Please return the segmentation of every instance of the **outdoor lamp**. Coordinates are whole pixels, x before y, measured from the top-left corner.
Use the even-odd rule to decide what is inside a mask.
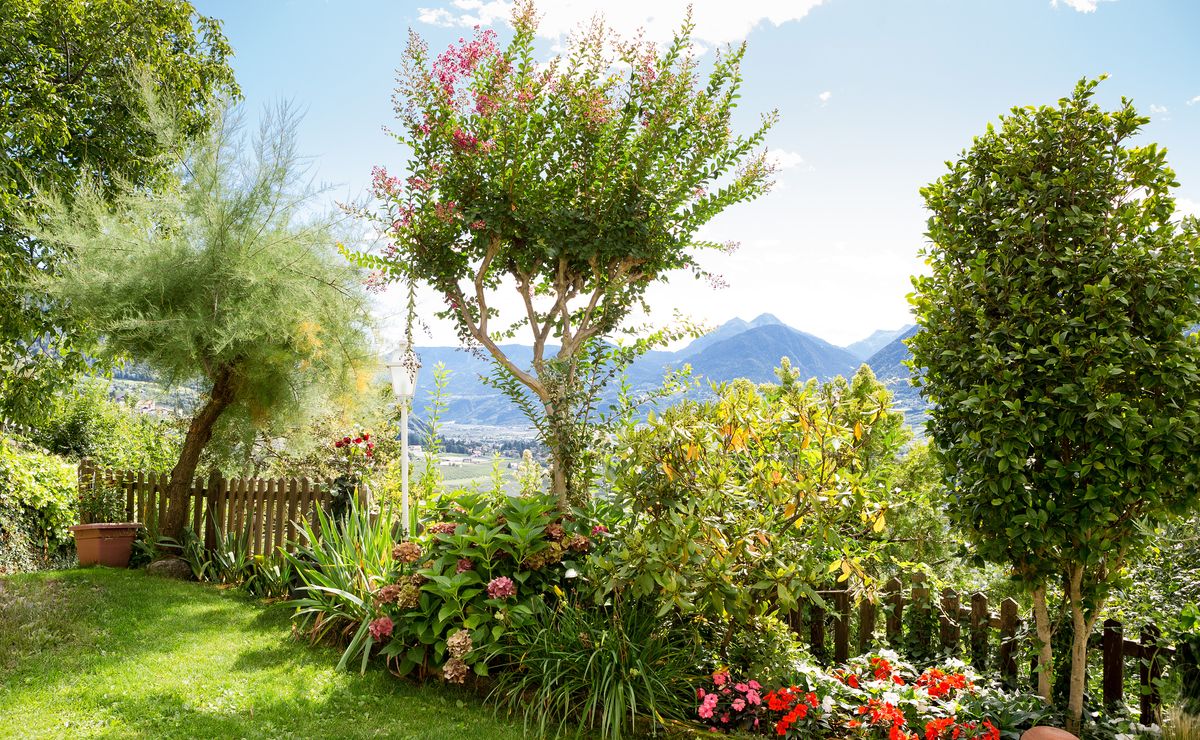
[[[394,394],[400,406],[401,411],[402,481],[402,512],[404,533],[407,537],[412,529],[410,518],[409,493],[408,409],[414,394],[421,362],[408,341],[402,341],[391,359],[387,363],[391,376]]]

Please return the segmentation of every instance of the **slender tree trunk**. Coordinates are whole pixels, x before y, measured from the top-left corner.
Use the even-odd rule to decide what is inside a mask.
[[[1053,659],[1051,643],[1053,633],[1046,601],[1046,588],[1042,583],[1032,593],[1036,630],[1039,643],[1038,660],[1038,693],[1048,705],[1052,702],[1053,668]]]
[[[1084,609],[1082,583],[1085,569],[1083,565],[1075,564],[1069,572],[1068,595],[1074,632],[1072,642],[1067,724],[1067,730],[1079,736],[1081,729],[1086,676],[1086,663],[1088,640],[1101,609],[1101,603],[1095,604],[1089,618]]]
[[[180,541],[185,524],[188,508],[188,496],[201,453],[211,438],[215,424],[221,415],[232,403],[236,395],[235,379],[232,367],[226,366],[219,369],[206,402],[193,417],[186,434],[180,456],[172,471],[167,491],[168,503],[165,520],[160,523],[160,534]]]

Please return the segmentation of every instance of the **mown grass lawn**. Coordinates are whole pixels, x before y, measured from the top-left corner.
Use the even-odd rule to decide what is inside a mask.
[[[438,738],[499,740],[522,737],[521,726],[494,716],[474,695],[438,686],[413,687],[375,667],[364,675],[334,671],[338,652],[292,640],[286,609],[271,610],[240,594],[203,585],[157,579],[140,572],[96,568],[0,578],[0,737],[53,737]]]

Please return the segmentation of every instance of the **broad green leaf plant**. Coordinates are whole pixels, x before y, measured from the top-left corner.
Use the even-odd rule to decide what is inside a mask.
[[[1116,110],[1105,111],[1093,99],[1098,81],[1084,80],[1056,105],[1016,108],[977,138],[940,179],[922,190],[928,211],[927,275],[915,277],[912,300],[920,330],[909,342],[923,395],[932,403],[929,431],[950,483],[949,514],[969,534],[983,557],[1004,564],[1033,591],[1043,667],[1050,665],[1051,624],[1045,590],[1061,588],[1073,631],[1068,716],[1076,730],[1082,714],[1086,644],[1113,581],[1143,545],[1146,526],[1195,505],[1200,462],[1200,342],[1187,331],[1200,322],[1200,230],[1195,219],[1178,219],[1171,191],[1178,185],[1161,148],[1131,141],[1148,121],[1125,99]],[[1050,700],[1050,674],[1043,669],[1038,692]]]

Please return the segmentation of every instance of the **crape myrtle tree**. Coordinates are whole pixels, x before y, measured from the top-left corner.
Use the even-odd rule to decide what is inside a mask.
[[[151,78],[159,96],[175,105],[181,130],[188,136],[201,135],[212,120],[208,112],[214,98],[238,94],[228,59],[232,52],[217,20],[197,14],[190,3],[176,0],[3,0],[0,4],[0,222],[0,372],[0,410],[35,422],[45,409],[45,395],[72,381],[89,360],[77,330],[37,286],[40,277],[53,274],[70,255],[32,237],[24,226],[37,188],[71,192],[85,176],[107,196],[124,186],[148,187],[170,176],[159,138],[142,125],[143,99],[137,92],[139,79]]]
[[[224,115],[176,161],[176,182],[151,190],[127,190],[111,203],[90,180],[67,203],[46,199],[46,220],[37,237],[76,256],[47,287],[84,325],[96,327],[105,356],[136,358],[169,383],[201,383],[205,392],[191,418],[169,482],[167,518],[159,525],[163,535],[178,538],[186,521],[188,492],[202,453],[218,425],[241,418],[262,427],[294,410],[315,406],[314,397],[366,385],[367,372],[366,300],[360,274],[337,255],[334,217],[313,215],[313,191],[304,185],[304,169],[295,149],[295,117],[282,108],[267,115],[252,147],[241,134],[235,116]]]
[[[1058,105],[1015,109],[973,143],[939,180],[922,190],[928,210],[927,275],[914,278],[913,302],[921,331],[908,341],[924,395],[932,404],[929,431],[950,483],[949,514],[972,536],[981,556],[1011,566],[1013,575],[1033,590],[1042,666],[1050,666],[1051,621],[1045,592],[1060,588],[1072,628],[1068,712],[1071,725],[1078,728],[1082,714],[1086,645],[1112,583],[1142,546],[1144,526],[1195,505],[1200,437],[1200,344],[1187,331],[1200,320],[1200,239],[1195,219],[1176,220],[1171,189],[1178,185],[1160,147],[1130,142],[1147,120],[1125,99],[1117,110],[1105,111],[1092,99],[1098,81],[1082,80]],[[1045,669],[1039,677],[1039,692],[1050,701],[1051,675]]]
[[[391,242],[382,254],[359,255],[360,263],[376,270],[377,281],[414,280],[430,285],[444,297],[446,310],[466,344],[481,347],[531,394],[549,432],[543,438],[552,456],[552,487],[564,505],[587,495],[577,476],[568,438],[576,416],[578,365],[591,344],[619,329],[633,308],[643,306],[646,287],[684,267],[703,275],[695,259],[700,249],[728,247],[696,238],[698,229],[730,205],[758,197],[770,188],[772,169],[760,144],[776,115],[771,113],[748,135],[734,135],[731,121],[739,95],[744,45],[717,54],[704,81],[692,48],[690,18],[667,47],[614,38],[598,20],[572,38],[567,55],[539,64],[534,47],[537,20],[531,3],[518,3],[512,16],[513,38],[506,48],[498,48],[493,31],[479,31],[433,58],[418,35],[411,34],[395,98],[400,125],[394,136],[412,151],[403,178],[375,169],[374,194],[382,206],[367,215],[377,220]],[[526,327],[533,346],[532,364],[524,368],[507,355],[499,342]],[[497,303],[505,293],[524,308],[501,324]]]

